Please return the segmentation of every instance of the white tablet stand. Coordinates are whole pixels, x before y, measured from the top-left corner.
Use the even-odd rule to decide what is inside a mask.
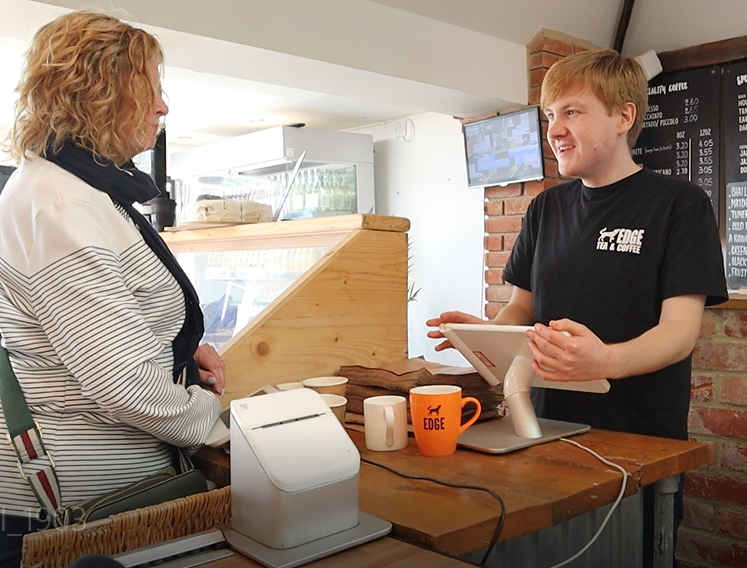
[[[509,419],[487,421],[473,425],[460,437],[459,442],[461,446],[490,453],[504,453],[584,432],[591,428],[587,425],[537,418],[530,397],[530,387],[533,371],[530,360],[518,354],[509,367],[504,380],[504,399],[509,410]]]
[[[588,425],[544,419],[538,419],[530,399],[530,386],[604,393],[610,388],[606,380],[583,382],[561,382],[543,381],[532,371],[531,356],[525,334],[527,327],[484,324],[441,324],[440,330],[491,386],[503,383],[503,392],[509,411],[509,419],[484,421],[471,426],[459,439],[460,446],[490,453],[504,453],[584,432],[590,429]]]

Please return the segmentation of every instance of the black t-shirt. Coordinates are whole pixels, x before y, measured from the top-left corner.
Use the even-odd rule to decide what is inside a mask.
[[[576,180],[544,190],[531,204],[504,274],[505,280],[532,293],[535,321],[547,324],[551,320],[568,318],[585,325],[605,343],[620,343],[639,336],[658,323],[662,300],[682,295],[707,295],[707,306],[727,300],[721,247],[713,208],[702,189],[691,183],[643,170],[607,187],[591,189]],[[611,390],[604,395],[549,389],[533,389],[532,398],[539,417],[584,423],[599,428],[683,439],[687,439],[687,417],[690,395],[691,356],[682,361],[651,374],[611,381]]]

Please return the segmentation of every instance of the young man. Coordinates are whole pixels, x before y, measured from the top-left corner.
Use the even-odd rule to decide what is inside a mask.
[[[539,417],[590,424],[591,427],[687,440],[687,419],[690,398],[691,352],[698,337],[704,305],[714,305],[727,299],[721,247],[714,212],[706,195],[697,185],[642,169],[633,161],[630,151],[641,129],[647,106],[647,82],[639,64],[610,50],[575,54],[554,64],[543,81],[541,107],[549,122],[547,136],[562,175],[575,180],[545,190],[531,204],[503,277],[514,286],[511,299],[491,323],[534,326],[528,333],[535,372],[544,379],[561,381],[612,378],[610,392],[604,395],[549,389],[533,389],[532,399]],[[426,323],[434,327],[443,322],[480,322],[484,320],[458,312],[447,312]],[[438,331],[429,331],[428,337],[442,337]],[[445,341],[436,350],[451,346]]]

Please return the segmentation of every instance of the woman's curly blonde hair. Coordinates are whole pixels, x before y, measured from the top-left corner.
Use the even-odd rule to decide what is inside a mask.
[[[36,33],[27,54],[17,90],[19,97],[15,105],[15,120],[11,135],[11,155],[18,161],[33,154],[46,156],[48,151],[56,152],[65,140],[91,152],[95,157],[107,159],[121,165],[134,155],[131,137],[123,133],[130,132],[136,136],[147,127],[147,120],[160,94],[160,81],[152,77],[149,69],[154,59],[159,66],[163,63],[163,54],[157,40],[150,34],[107,15],[88,12],[75,12],[63,16],[44,26]]]

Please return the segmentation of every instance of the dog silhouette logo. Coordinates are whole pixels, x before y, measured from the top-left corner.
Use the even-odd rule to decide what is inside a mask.
[[[606,227],[599,231],[600,235],[597,241],[601,242],[606,239],[610,242],[612,242],[616,236],[620,229],[609,230],[609,232]]]
[[[440,412],[441,405],[434,407],[428,406],[428,416],[432,416],[434,415],[439,416]]]

